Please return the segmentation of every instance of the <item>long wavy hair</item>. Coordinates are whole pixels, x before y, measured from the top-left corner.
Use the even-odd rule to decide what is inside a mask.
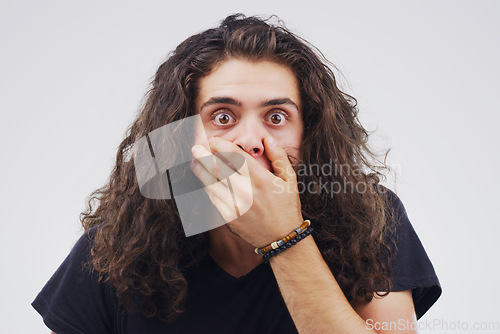
[[[97,226],[92,249],[92,266],[102,281],[108,281],[114,287],[120,304],[131,311],[140,311],[147,317],[157,317],[163,321],[170,321],[183,312],[188,288],[186,273],[206,255],[208,248],[208,234],[204,233],[186,238],[174,200],[148,199],[141,195],[136,177],[132,153],[135,141],[154,130],[171,122],[195,115],[194,104],[199,80],[210,73],[217,64],[231,58],[254,61],[267,60],[288,66],[296,75],[300,86],[304,131],[299,160],[294,166],[330,166],[335,171],[325,174],[297,169],[299,185],[316,185],[300,193],[303,216],[312,220],[315,228],[314,238],[325,260],[348,299],[363,298],[369,302],[378,291],[391,291],[390,270],[391,246],[387,234],[391,212],[388,197],[380,184],[389,168],[367,145],[369,132],[359,123],[356,99],[340,90],[330,64],[317,49],[279,24],[255,17],[248,17],[238,14],[227,17],[217,27],[192,36],[180,44],[159,67],[139,113],[127,131],[126,136],[119,146],[114,167],[108,182],[89,196],[87,206],[80,219],[85,230]],[[329,184],[328,191],[319,185]]]

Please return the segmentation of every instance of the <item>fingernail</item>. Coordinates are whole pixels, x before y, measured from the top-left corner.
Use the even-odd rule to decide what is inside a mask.
[[[194,154],[200,150],[201,146],[199,145],[194,145],[191,150],[193,154]]]

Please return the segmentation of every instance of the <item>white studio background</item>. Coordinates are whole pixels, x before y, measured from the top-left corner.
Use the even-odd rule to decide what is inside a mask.
[[[453,323],[498,322],[499,233],[498,196],[499,178],[494,169],[499,165],[497,130],[500,120],[498,99],[500,71],[499,23],[500,3],[496,1],[421,1],[412,3],[396,1],[324,1],[254,1],[241,6],[232,1],[195,2],[141,1],[1,1],[0,6],[0,63],[1,157],[0,240],[1,281],[0,315],[0,333],[49,333],[30,303],[66,256],[82,231],[78,218],[91,191],[104,184],[112,168],[117,148],[135,114],[156,70],[169,51],[187,37],[215,25],[228,14],[242,12],[248,15],[277,14],[290,29],[316,45],[344,74],[343,87],[358,99],[361,119],[374,134],[373,143],[376,148],[392,147],[388,162],[398,169],[397,191],[434,265],[443,286],[443,295],[420,321],[443,321]],[[440,329],[434,328],[428,332],[439,333]]]

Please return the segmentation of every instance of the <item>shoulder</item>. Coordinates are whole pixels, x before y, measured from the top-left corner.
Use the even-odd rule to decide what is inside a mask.
[[[97,228],[91,228],[83,233],[65,259],[37,296],[32,305],[42,316],[45,323],[49,328],[57,333],[70,332],[106,333],[111,332],[114,316],[117,306],[114,290],[110,284],[99,281],[99,277],[92,268],[91,261],[91,249]]]
[[[386,217],[386,240],[392,247],[392,251],[399,253],[406,250],[420,250],[417,246],[421,246],[421,243],[412,224],[411,223],[405,207],[399,196],[393,191],[383,186],[379,186],[382,194],[385,200],[386,210],[385,209]],[[417,244],[408,244],[408,242],[412,242]]]
[[[98,226],[94,226],[96,227],[91,228],[86,231],[84,231],[74,245],[72,249],[67,258],[68,259],[77,260],[82,262],[91,261],[91,249],[94,243],[95,236],[97,232]]]
[[[399,196],[395,192],[388,188],[382,185],[378,185],[379,194],[385,199],[386,209],[390,223],[396,224],[401,223],[401,220],[407,215],[406,210]]]
[[[411,290],[417,316],[419,318],[435,303],[440,296],[442,291],[441,286],[433,265],[427,253],[410,220],[406,210],[401,200],[398,195],[389,189],[384,187],[388,208],[388,224],[387,243],[390,245],[392,253],[391,260],[391,271],[392,291],[396,292],[399,291]]]

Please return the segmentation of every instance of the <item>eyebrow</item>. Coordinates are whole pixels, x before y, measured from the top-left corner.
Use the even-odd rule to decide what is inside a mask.
[[[202,104],[202,107],[201,105],[200,110],[203,110],[205,107],[216,104],[227,104],[236,106],[240,106],[242,105],[241,102],[238,101],[233,98],[229,97],[213,97],[209,99],[209,100]]]
[[[213,97],[201,105],[200,111],[201,109],[202,111],[205,107],[216,104],[227,104],[237,106],[239,107],[242,106],[242,103],[233,98],[229,97]],[[279,98],[267,100],[261,103],[260,107],[265,107],[288,104],[294,107],[299,111],[300,110],[297,104],[288,98]]]
[[[298,112],[300,110],[297,104],[290,99],[288,98],[277,98],[279,99],[274,99],[268,100],[262,103],[261,106],[261,107],[265,107],[279,105],[283,105],[287,104],[292,106],[296,108]]]

